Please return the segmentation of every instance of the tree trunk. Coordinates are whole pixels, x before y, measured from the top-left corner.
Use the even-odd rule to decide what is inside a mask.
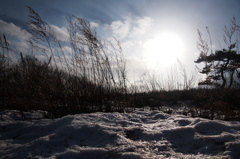
[[[228,86],[228,90],[229,89],[232,87],[233,81],[233,77],[235,70],[234,68],[230,75],[230,82]]]
[[[222,68],[221,71],[221,77],[223,81],[221,85],[221,89],[224,89],[226,84],[226,80],[224,76],[224,72]]]

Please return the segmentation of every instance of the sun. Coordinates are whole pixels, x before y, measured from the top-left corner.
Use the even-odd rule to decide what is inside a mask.
[[[176,62],[176,58],[181,59],[184,53],[184,49],[185,51],[183,40],[176,34],[169,32],[165,32],[157,35],[154,38],[147,40],[143,47],[144,47],[145,55],[144,57],[148,64],[154,66],[154,65],[167,66],[171,65]]]

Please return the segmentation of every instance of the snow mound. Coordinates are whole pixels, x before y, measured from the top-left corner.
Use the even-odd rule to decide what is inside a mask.
[[[5,111],[0,113],[0,154],[1,158],[51,158],[61,159],[68,158],[84,158],[91,159],[102,158],[106,159],[119,158],[128,159],[173,158],[238,158],[240,155],[240,122],[236,122],[216,121],[198,118],[194,118],[178,115],[171,115],[165,114],[159,111],[137,111],[133,113],[99,113],[72,115],[67,116],[57,119],[43,119],[44,112],[39,111],[23,112],[27,119],[22,121],[21,115],[16,111]]]

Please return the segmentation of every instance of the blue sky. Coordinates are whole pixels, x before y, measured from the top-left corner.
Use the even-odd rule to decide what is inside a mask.
[[[240,19],[240,0],[147,0],[58,0],[2,0],[0,7],[0,33],[5,35],[11,40],[11,44],[15,46],[21,51],[27,52],[28,47],[26,41],[29,36],[26,30],[27,16],[28,12],[26,6],[30,6],[48,23],[56,30],[58,37],[64,41],[67,41],[67,22],[66,17],[73,15],[78,16],[89,21],[96,26],[99,35],[104,38],[109,38],[113,36],[117,38],[121,41],[124,53],[127,60],[128,72],[133,72],[136,77],[148,70],[157,71],[161,72],[172,66],[176,60],[171,60],[164,55],[168,54],[174,59],[178,58],[187,68],[190,73],[194,69],[196,64],[194,62],[198,56],[199,52],[196,47],[196,43],[198,38],[197,29],[201,30],[205,38],[208,39],[205,28],[207,26],[209,27],[214,45],[214,49],[218,49],[224,47],[223,36],[224,25],[230,25],[231,19],[234,15],[239,23]],[[177,37],[172,46],[169,45],[169,49],[173,50],[181,42],[182,51],[181,55],[169,53],[165,53],[159,48],[153,44],[161,40],[162,35],[167,36]],[[150,46],[156,47],[156,53],[151,53]]]

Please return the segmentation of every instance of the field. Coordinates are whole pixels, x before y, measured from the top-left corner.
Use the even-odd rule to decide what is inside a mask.
[[[175,59],[166,52],[175,48],[174,52],[179,53],[175,36],[164,36],[163,41],[157,33],[153,39],[149,36],[142,36],[137,43],[142,46],[134,49],[127,48],[128,44],[120,37],[115,38],[114,32],[104,36],[100,26],[106,28],[107,24],[113,24],[113,22],[105,24],[97,24],[80,17],[73,15],[66,18],[66,26],[61,28],[45,21],[34,9],[26,4],[28,13],[26,27],[22,28],[8,21],[0,21],[5,26],[0,36],[0,159],[15,158],[44,158],[59,159],[66,158],[109,159],[123,158],[127,159],[178,158],[240,158],[240,67],[239,40],[233,41],[234,35],[239,36],[240,27],[234,16],[231,21],[231,27],[224,27],[224,42],[228,45],[224,48],[217,48],[211,40],[211,34],[208,27],[206,27],[210,41],[205,39],[202,33],[197,29],[198,36],[197,47],[199,56],[186,62],[182,63],[180,59],[176,58],[177,63],[170,66],[171,60]],[[153,60],[165,68],[168,63],[170,68],[159,71],[152,65]],[[149,56],[151,69],[145,66],[145,56],[141,56],[141,52]],[[192,62],[201,65],[190,72],[188,65]],[[17,30],[24,33],[20,39],[20,35],[11,35]],[[139,18],[136,23],[140,28],[132,27],[132,30],[141,30]],[[129,39],[134,46],[136,41],[130,35],[129,29]],[[165,49],[157,47],[161,44],[166,45]],[[23,48],[17,46],[19,42],[24,44]],[[65,38],[60,38],[63,32]],[[195,52],[190,49],[191,55]],[[164,43],[169,40],[169,45]],[[164,55],[162,59],[159,54]],[[148,49],[144,48],[148,45]]]

